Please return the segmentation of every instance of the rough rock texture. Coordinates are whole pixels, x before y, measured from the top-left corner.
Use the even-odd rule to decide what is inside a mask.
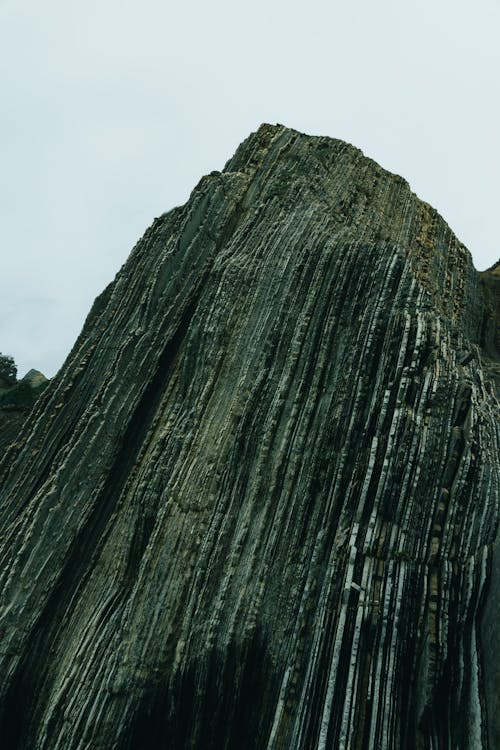
[[[70,356],[37,404],[29,427],[1,465],[1,747],[50,750],[153,748],[316,748],[485,748],[495,727],[491,671],[499,621],[480,619],[484,601],[496,603],[488,588],[499,506],[499,409],[493,386],[499,351],[491,285],[475,272],[469,254],[437,213],[411,193],[406,181],[388,173],[345,142],[303,135],[280,126],[263,126],[242,144],[223,172],[203,177],[186,205],[156,219],[113,282],[96,301]]]
[[[35,370],[30,370],[20,381],[8,382],[0,378],[0,459],[9,445],[15,441],[31,411],[38,397],[45,387],[48,381],[43,374]]]
[[[492,548],[490,589],[485,605],[481,631],[485,690],[488,706],[488,731],[490,746],[493,750],[500,747],[500,662],[499,655],[500,611],[500,536],[497,532],[497,538]],[[496,385],[497,395],[500,399],[500,261],[486,272],[482,273],[480,278],[485,292],[487,314],[485,319],[487,323],[483,332],[483,359],[486,369],[491,375]]]

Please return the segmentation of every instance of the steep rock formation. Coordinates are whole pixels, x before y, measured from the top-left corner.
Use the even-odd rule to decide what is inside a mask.
[[[405,180],[390,174],[346,143],[265,125],[243,143],[223,171],[202,178],[186,205],[156,219],[110,286],[99,296],[65,365],[38,402],[28,428],[1,464],[1,538],[0,737],[2,747],[51,750],[151,748],[318,748],[485,748],[495,729],[493,674],[488,668],[498,630],[494,617],[480,621],[484,601],[496,603],[488,589],[498,515],[499,453],[498,403],[494,393],[495,335],[491,288],[475,271],[467,251],[436,212],[412,194]]]

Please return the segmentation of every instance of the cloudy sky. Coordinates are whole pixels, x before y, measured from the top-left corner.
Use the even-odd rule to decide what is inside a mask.
[[[32,366],[51,376],[58,370],[81,328],[92,300],[112,278],[154,216],[184,202],[202,174],[221,168],[241,140],[265,121],[347,140],[388,169],[404,176],[419,195],[437,208],[471,252],[480,271],[497,260],[500,253],[500,168],[499,145],[500,0],[333,0],[285,1],[192,0],[188,2],[162,0],[0,0],[1,169],[0,175],[1,253],[0,296],[0,351],[14,355],[21,375]]]

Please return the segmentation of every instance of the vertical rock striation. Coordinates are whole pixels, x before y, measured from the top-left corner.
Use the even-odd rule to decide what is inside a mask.
[[[187,204],[155,220],[112,283],[96,301],[65,366],[41,396],[26,431],[1,464],[0,744],[5,748],[51,750],[154,748],[259,748],[301,750],[336,748],[486,748],[495,730],[494,679],[487,662],[499,633],[496,619],[483,606],[497,607],[492,569],[499,504],[499,409],[494,387],[499,355],[494,283],[475,272],[469,254],[440,216],[413,194],[404,180],[388,173],[349,144],[264,125],[241,145],[224,170],[202,178]]]

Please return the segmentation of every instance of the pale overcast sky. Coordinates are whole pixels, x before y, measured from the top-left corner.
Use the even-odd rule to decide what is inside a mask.
[[[114,275],[154,217],[185,201],[202,174],[221,168],[240,142],[262,122],[281,123],[307,133],[326,135],[351,142],[388,169],[404,176],[418,195],[438,209],[471,252],[478,270],[492,265],[500,255],[499,169],[500,0],[378,0],[227,1],[91,0],[0,0],[1,167],[0,174],[1,251],[0,298],[0,351],[14,355],[21,375],[32,366],[52,376],[59,368],[79,332],[92,301]]]

